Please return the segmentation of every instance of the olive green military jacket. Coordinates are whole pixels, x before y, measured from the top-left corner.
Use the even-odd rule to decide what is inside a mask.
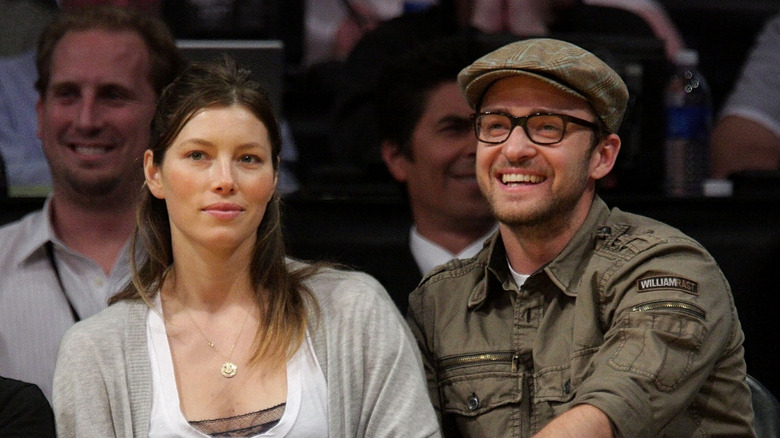
[[[545,426],[550,420],[578,404],[590,404],[604,411],[611,420],[615,437],[751,437],[753,417],[742,346],[744,337],[727,280],[709,253],[698,243],[666,224],[608,207],[597,197],[584,224],[564,250],[518,288],[511,275],[500,235],[496,233],[476,257],[466,260],[455,260],[432,271],[411,295],[408,320],[422,351],[430,394],[446,436],[489,437],[528,437]]]

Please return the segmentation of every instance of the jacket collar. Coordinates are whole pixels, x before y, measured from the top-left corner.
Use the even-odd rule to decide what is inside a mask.
[[[551,261],[529,277],[528,285],[539,281],[545,281],[545,277],[565,294],[573,297],[577,295],[577,285],[580,280],[579,273],[581,264],[588,260],[594,249],[594,245],[600,224],[605,222],[610,213],[606,203],[597,195],[583,224],[565,248]],[[469,296],[468,307],[473,310],[480,307],[488,297],[489,292],[501,290],[516,293],[520,290],[515,284],[509,271],[505,248],[499,232],[495,232],[482,251],[487,252],[484,275],[476,285]]]
[[[505,249],[499,231],[496,231],[486,243],[485,246],[477,258],[481,260],[486,260],[484,267],[484,273],[473,289],[468,301],[467,305],[469,309],[473,310],[481,306],[487,298],[488,291],[500,289],[505,290],[518,291],[517,287],[510,275],[508,269]]]

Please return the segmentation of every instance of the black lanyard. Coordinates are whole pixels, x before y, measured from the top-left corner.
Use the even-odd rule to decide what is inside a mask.
[[[58,268],[54,255],[54,249],[52,241],[46,241],[46,251],[48,259],[57,279],[60,289],[66,300],[70,309],[73,318],[75,322],[79,322],[81,318],[80,317],[67,293]]]

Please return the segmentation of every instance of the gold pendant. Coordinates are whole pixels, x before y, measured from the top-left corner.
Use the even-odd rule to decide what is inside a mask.
[[[234,377],[237,371],[237,366],[234,364],[228,361],[227,361],[222,365],[221,369],[221,373],[225,378],[229,378]]]

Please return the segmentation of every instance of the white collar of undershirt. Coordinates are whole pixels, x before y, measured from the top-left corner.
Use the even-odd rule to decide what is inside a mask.
[[[511,275],[515,282],[518,288],[521,288],[525,282],[530,276],[529,274],[521,274],[517,272],[512,268],[511,264],[507,258],[507,265],[511,274]]]
[[[460,252],[455,255],[446,249],[422,236],[417,230],[416,226],[413,225],[410,230],[410,250],[418,267],[423,275],[430,271],[437,266],[445,263],[454,258],[470,258],[477,254],[482,248],[484,243],[497,229],[497,225],[484,235],[480,237]]]

